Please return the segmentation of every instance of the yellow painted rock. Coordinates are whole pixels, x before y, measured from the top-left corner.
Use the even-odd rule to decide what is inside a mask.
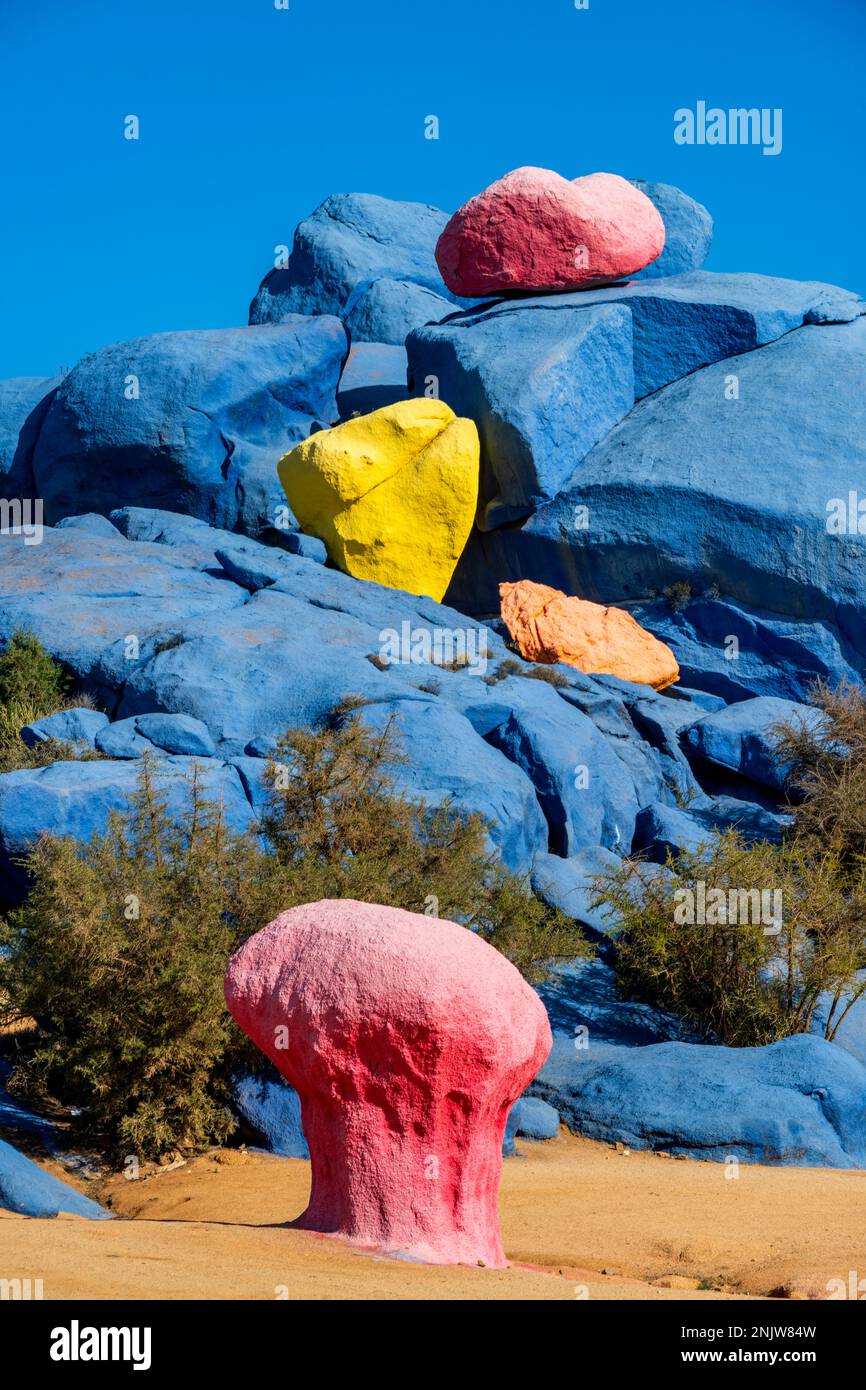
[[[442,401],[424,398],[403,401],[313,435],[281,459],[277,470],[288,501],[303,531],[324,541],[332,562],[353,576],[441,600],[471,531],[477,501],[480,446],[475,422],[459,417]]]

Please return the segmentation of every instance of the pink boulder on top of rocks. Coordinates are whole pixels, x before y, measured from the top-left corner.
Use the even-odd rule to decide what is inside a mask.
[[[572,597],[543,584],[523,580],[499,585],[502,618],[521,654],[527,660],[549,664],[560,662],[573,666],[587,674],[610,674],[632,682],[647,684],[659,691],[679,680],[678,664],[671,649],[645,629],[625,610],[609,607]]]
[[[518,292],[561,292],[600,286],[635,274],[659,256],[665,244],[665,225],[653,202],[629,181],[615,174],[595,173],[569,181],[552,171],[529,166],[510,172],[470,200],[454,214],[439,238],[435,256],[446,285],[455,294],[471,297]]]
[[[507,959],[466,927],[395,908],[345,900],[328,900],[287,910],[245,943],[230,961],[225,982],[226,1002],[235,1019],[298,1092],[312,1167],[311,1202],[294,1225],[343,1237],[358,1244],[435,1263],[506,1264],[499,1231],[498,1198],[503,1136],[509,1109],[548,1057],[552,1041],[547,1015],[538,997]]]

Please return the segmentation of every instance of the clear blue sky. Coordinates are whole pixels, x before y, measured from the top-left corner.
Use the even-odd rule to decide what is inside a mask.
[[[256,0],[0,0],[0,125],[4,188],[0,245],[0,376],[52,373],[105,343],[160,330],[243,324],[256,286],[296,224],[331,191],[366,191],[453,208],[508,169],[524,164],[546,165],[569,177],[596,170],[674,182],[706,203],[716,220],[711,267],[826,280],[864,292],[864,132],[866,128],[866,7],[861,0],[594,0],[582,12],[569,0],[291,0],[288,12]],[[783,108],[783,153],[768,158],[756,147],[676,146],[673,112],[700,100],[711,106]],[[140,141],[123,139],[123,119],[133,113],[141,119]],[[441,119],[440,141],[423,139],[423,120],[432,113]]]

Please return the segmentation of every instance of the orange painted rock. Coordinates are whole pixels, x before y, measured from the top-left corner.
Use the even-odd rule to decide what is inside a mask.
[[[679,680],[679,667],[671,649],[645,629],[626,611],[589,602],[535,582],[523,580],[516,583],[503,583],[499,586],[502,618],[524,659],[550,664],[560,662],[573,666],[587,674],[610,674],[626,680],[647,684],[660,691]]]

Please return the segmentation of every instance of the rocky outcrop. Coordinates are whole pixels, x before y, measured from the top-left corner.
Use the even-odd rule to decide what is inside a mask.
[[[35,494],[44,500],[46,522],[89,510],[107,515],[113,508],[134,505],[185,512],[216,526],[255,533],[276,524],[278,507],[286,507],[274,472],[277,458],[311,433],[337,419],[336,391],[349,344],[337,319],[294,317],[277,326],[159,334],[104,348],[83,359],[60,383],[49,404],[31,455]]]
[[[437,1263],[506,1265],[498,1224],[498,1188],[507,1112],[548,1055],[551,1038],[546,1013],[536,995],[506,959],[466,927],[391,908],[343,900],[322,902],[289,910],[252,938],[233,957],[226,974],[226,999],[233,1016],[299,1093],[312,1166],[311,1202],[296,1224],[382,1250]]]
[[[452,297],[439,274],[434,255],[435,244],[448,221],[448,214],[426,204],[395,201],[375,195],[357,193],[330,195],[296,230],[288,264],[275,267],[266,274],[250,307],[250,324],[279,323],[289,314],[342,316],[352,293],[359,287],[381,279],[408,282],[426,289],[450,301]]]
[[[63,1215],[88,1219],[110,1219],[112,1214],[82,1193],[46,1171],[11,1145],[0,1139],[0,1208],[28,1217],[51,1218]]]

